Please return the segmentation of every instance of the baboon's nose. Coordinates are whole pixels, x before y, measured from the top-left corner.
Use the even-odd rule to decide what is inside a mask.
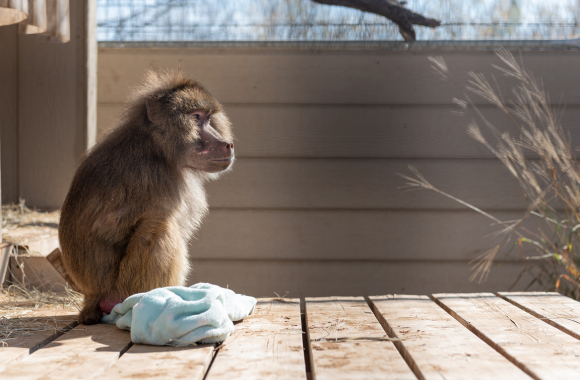
[[[227,154],[231,155],[234,149],[234,144],[232,143],[226,143],[225,145],[225,149],[227,153]]]

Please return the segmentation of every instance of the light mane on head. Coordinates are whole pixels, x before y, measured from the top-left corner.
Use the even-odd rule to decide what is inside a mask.
[[[146,100],[153,96],[162,96],[177,88],[189,86],[203,88],[198,82],[188,77],[179,69],[149,69],[144,76],[140,84],[130,89],[130,95],[125,104],[123,115],[120,121],[121,125],[131,121],[145,114]]]
[[[200,84],[188,77],[179,69],[149,69],[141,82],[137,87],[133,89],[133,95],[128,99],[128,103],[140,103],[149,97],[155,94],[162,94],[179,87],[190,86],[200,86]]]

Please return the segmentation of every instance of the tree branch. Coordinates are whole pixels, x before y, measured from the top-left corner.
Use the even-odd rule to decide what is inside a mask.
[[[440,21],[435,19],[427,18],[404,7],[402,3],[396,0],[311,0],[317,3],[321,4],[342,6],[357,9],[362,11],[376,14],[387,18],[399,26],[399,30],[405,41],[416,41],[416,36],[413,25],[419,25],[434,28],[441,25]]]

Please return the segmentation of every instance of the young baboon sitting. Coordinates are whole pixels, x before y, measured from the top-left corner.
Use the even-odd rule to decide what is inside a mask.
[[[59,236],[63,259],[70,275],[85,296],[85,303],[79,317],[79,323],[90,324],[98,323],[105,312],[109,314],[113,306],[130,295],[159,287],[183,285],[189,270],[188,259],[188,241],[208,210],[203,183],[216,177],[231,166],[234,158],[233,136],[230,123],[218,101],[197,82],[189,78],[179,71],[156,72],[150,71],[139,88],[132,93],[126,104],[124,113],[114,129],[85,156],[75,175],[61,212]]]

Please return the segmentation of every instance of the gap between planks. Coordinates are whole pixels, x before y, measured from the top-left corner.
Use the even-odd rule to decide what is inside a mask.
[[[103,374],[105,370],[116,362],[123,351],[129,346],[131,341],[129,332],[118,329],[115,325],[105,324],[98,324],[94,325],[79,325],[33,354],[28,356],[17,365],[11,365],[4,371],[0,373],[0,379],[12,379],[16,378],[20,380],[53,379],[91,379]]]
[[[447,313],[427,296],[403,295],[370,296],[368,301],[376,316],[391,338],[398,338],[402,341],[394,341],[395,345],[409,366],[420,380],[444,378],[448,380],[463,380],[466,373],[470,373],[470,379],[487,379],[496,377],[514,379],[529,379],[529,377],[495,350],[473,334],[454,318]]]
[[[415,375],[409,368],[391,341],[385,338],[386,334],[363,297],[325,297],[321,298],[306,298],[305,302],[307,337],[309,344],[311,363],[312,377],[317,380],[336,379],[380,379],[384,378],[415,379]]]
[[[162,378],[183,379],[200,380],[204,379],[214,355],[214,345],[199,345],[195,347],[183,347],[155,346],[136,344],[130,347],[120,358],[117,362],[106,370],[103,377],[109,379]]]
[[[195,349],[179,349],[172,347],[156,347],[137,345],[131,346],[129,342],[117,352],[117,359],[108,362],[110,366],[105,373],[107,377],[116,378],[130,378],[137,375],[142,376],[149,374],[156,374],[161,375],[168,363],[170,363],[171,368],[182,368],[174,374],[186,374],[193,379],[210,379],[215,378],[218,372],[224,372],[219,370],[214,371],[214,377],[212,377],[211,369],[212,365],[220,359],[220,350],[214,351],[213,347],[199,347]],[[519,307],[532,316],[556,327],[570,335],[578,338],[580,331],[580,304],[568,298],[555,293],[541,293],[503,293],[497,294],[502,298]],[[328,372],[324,365],[320,365],[323,359],[329,359],[317,354],[319,346],[324,345],[338,345],[332,342],[332,337],[324,341],[318,340],[321,338],[316,338],[316,326],[309,328],[313,323],[317,323],[315,317],[309,316],[307,311],[309,307],[312,311],[316,309],[314,305],[318,302],[318,307],[323,299],[309,298],[301,301],[302,308],[298,305],[294,305],[294,314],[302,312],[303,319],[299,324],[304,334],[302,341],[303,346],[305,350],[302,354],[304,362],[299,361],[301,370],[296,373],[301,372],[306,375],[306,378],[316,378],[320,379],[329,378],[339,378],[344,376],[349,377],[353,374],[348,372],[348,366],[340,368],[338,374],[334,374],[330,376],[325,376]],[[373,315],[373,322],[379,322],[375,328],[370,328],[371,332],[376,332],[384,335],[383,328],[391,338],[398,338],[401,334],[401,329],[395,325],[395,319],[389,318],[390,324],[386,321],[383,308],[381,313],[381,307],[376,304],[380,298],[401,297],[415,299],[426,298],[420,302],[427,301],[432,304],[432,301],[425,296],[375,296],[364,299],[359,297],[333,297],[331,302],[334,306],[339,305],[345,314],[341,323],[349,324],[346,320],[349,314],[342,303],[348,304],[354,299],[360,308],[359,310],[354,309],[358,316],[368,319],[369,315]],[[413,346],[413,341],[408,339],[408,337],[404,337],[405,341],[394,342],[398,352],[419,379],[430,378],[429,373],[431,363],[419,352],[417,352],[417,345]],[[502,354],[516,365],[512,366],[514,370],[517,366],[534,378],[538,379],[544,377],[537,376],[532,370],[526,370],[526,366],[520,363],[509,354],[501,347],[494,343],[490,343],[490,339],[478,332],[476,328],[472,326],[461,317],[461,313],[457,313],[433,296],[435,310],[445,310],[456,320],[498,352]],[[563,317],[562,310],[557,308],[552,308],[551,314],[547,312],[545,308],[539,312],[537,307],[531,307],[524,302],[526,300],[533,300],[533,296],[553,299],[557,299],[567,307],[567,314]],[[335,351],[344,353],[343,350],[345,346],[354,344],[359,346],[358,351],[362,352],[360,348],[361,343],[367,342],[362,346],[367,346],[367,343],[380,343],[392,345],[392,342],[352,341],[339,341],[338,346],[343,349],[336,349]],[[59,352],[49,345],[42,355],[36,355],[26,358],[25,354],[14,360],[26,359],[23,364],[28,364],[29,359],[36,362],[50,350]],[[31,352],[59,337],[58,335],[45,338],[43,342],[38,343],[30,348]],[[343,332],[348,336],[349,334],[362,335],[355,331],[348,331],[348,326],[342,330],[337,328],[333,332],[342,336]],[[51,366],[54,367],[54,358],[58,359],[58,355],[53,355],[53,360],[47,365],[42,364],[43,368],[46,372],[50,372]],[[444,371],[450,371],[449,367],[441,372],[439,367],[438,372],[444,374],[447,379],[455,378],[452,370],[450,373]],[[567,328],[558,323],[558,318],[568,321],[571,325],[571,328]],[[39,378],[31,374],[22,373],[22,370],[15,370],[17,374],[24,375],[23,378]],[[223,346],[238,351],[244,348],[232,346],[231,342],[239,337],[239,336],[234,339],[230,339],[229,346]],[[236,326],[236,331],[242,330],[241,326],[248,327],[247,323],[251,316],[245,320],[247,326],[241,325]],[[52,375],[62,375],[63,370],[60,367],[58,371],[53,371]],[[315,330],[314,341],[316,342],[314,352],[312,349],[313,339],[311,332]],[[244,337],[238,341],[238,346],[246,339],[252,339],[252,336]],[[0,373],[0,378],[10,375],[12,370],[4,373]],[[340,309],[337,314],[336,310],[332,310],[334,316],[340,319]],[[60,333],[60,341],[67,340],[70,336],[61,337],[65,333]],[[95,374],[94,372],[86,371],[80,371],[91,376]],[[469,294],[456,294],[455,296],[469,297]],[[365,373],[363,378],[372,378],[371,374]],[[284,326],[286,321],[279,321],[278,325]],[[63,364],[65,374],[67,372],[66,363]],[[51,373],[46,373],[42,375],[50,377]],[[261,360],[269,360],[264,355]],[[317,375],[315,368],[319,363]],[[508,374],[514,372],[506,369]],[[291,303],[297,300],[287,300]],[[77,326],[85,329],[87,326]],[[159,356],[160,352],[164,354],[162,357]],[[223,360],[219,365],[223,367]],[[364,336],[368,335],[365,329]],[[358,321],[356,327],[360,328]],[[255,321],[252,325],[257,326]],[[117,328],[114,325],[109,327]],[[373,365],[377,366],[374,360]],[[266,304],[271,304],[271,300]],[[578,319],[578,321],[573,321],[573,319]],[[363,356],[368,358],[368,354]],[[498,368],[503,368],[501,364]],[[68,368],[69,372],[73,368]],[[515,378],[519,378],[516,373]],[[427,338],[423,335],[422,339]],[[362,309],[366,308],[367,312]],[[371,309],[373,314],[370,314]],[[47,360],[40,360],[44,362]],[[395,328],[391,327],[392,324]]]
[[[570,298],[555,292],[498,292],[497,295],[501,298],[520,308],[530,314],[569,335],[580,340],[580,303]]]
[[[28,336],[21,335],[11,340],[9,345],[0,349],[0,374],[10,366],[24,359],[38,350],[44,347],[65,334],[79,324],[76,320],[76,315],[70,314],[57,315],[51,316],[44,312],[36,312],[19,318],[29,319],[34,322],[42,322],[54,326],[55,329],[40,331]]]
[[[306,379],[306,375],[302,342],[302,326],[300,318],[300,301],[296,299],[260,298],[253,313],[242,322],[237,324],[234,333],[221,345],[206,377],[209,380],[257,378],[264,379]]]
[[[565,379],[574,378],[580,372],[580,363],[576,352],[580,352],[580,341],[547,324],[503,299],[490,293],[476,293],[472,294],[432,294],[432,299],[457,320],[493,348],[534,379]]]

